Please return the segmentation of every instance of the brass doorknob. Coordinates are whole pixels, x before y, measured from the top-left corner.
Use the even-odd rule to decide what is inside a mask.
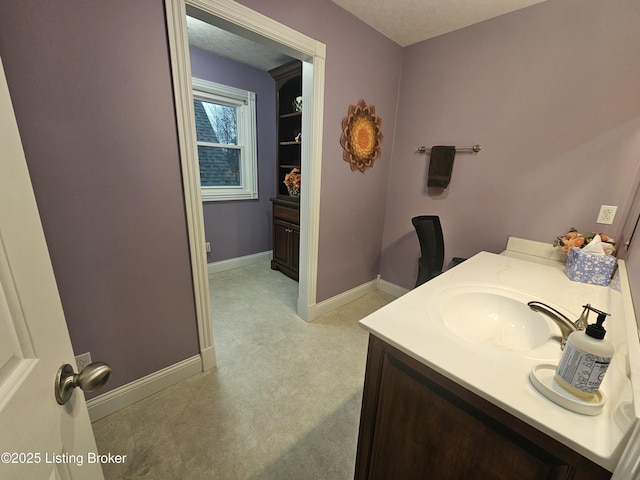
[[[86,392],[91,392],[105,385],[110,377],[112,370],[108,364],[101,362],[95,362],[88,365],[78,374],[74,373],[73,368],[70,364],[64,364],[58,370],[56,377],[54,389],[56,400],[58,404],[63,405],[68,402],[72,395],[74,388],[79,387]]]

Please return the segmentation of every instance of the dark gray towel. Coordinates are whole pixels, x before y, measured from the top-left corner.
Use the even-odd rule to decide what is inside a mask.
[[[427,185],[429,187],[436,187],[446,189],[450,181],[455,154],[455,146],[432,146],[430,152],[430,158]]]

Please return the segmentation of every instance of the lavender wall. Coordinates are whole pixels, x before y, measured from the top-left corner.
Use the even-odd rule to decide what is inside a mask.
[[[479,250],[501,251],[509,234],[546,241],[570,227],[593,228],[599,204],[627,205],[637,167],[632,157],[639,150],[640,112],[640,69],[632,48],[640,43],[639,14],[634,0],[553,0],[403,49],[328,1],[242,0],[244,4],[326,44],[327,50],[318,283],[318,302],[371,280],[381,271],[383,278],[408,287],[413,285],[418,246],[408,220],[420,212],[442,215],[449,255],[471,255]],[[111,388],[197,354],[197,339],[165,27],[162,2],[155,0],[99,2],[26,0],[0,3],[0,48],[75,350],[112,363],[115,371]],[[375,106],[384,123],[383,155],[367,173],[351,172],[339,146],[340,126],[349,106],[362,98]],[[443,196],[423,191],[427,159],[414,153],[417,145],[438,143],[469,144],[477,142],[485,147],[480,155],[457,157],[452,185]],[[640,260],[630,255],[632,277],[640,280]],[[609,232],[619,233],[624,217],[623,210]],[[396,106],[399,112],[395,142]]]
[[[93,360],[107,361],[114,369],[108,390],[198,354],[198,344],[177,139],[163,5],[157,0],[99,2],[26,0],[0,3],[0,48],[31,176],[75,353],[91,352]]]
[[[640,238],[639,236],[640,232],[636,231],[631,241],[628,249],[620,246],[618,257],[625,260],[632,295],[634,302],[636,312],[640,313]],[[640,206],[640,176],[636,179],[634,191],[636,193],[631,206],[631,211],[625,223],[624,229],[628,237],[631,237],[638,221],[638,209]],[[640,329],[640,315],[636,315],[636,321]],[[640,129],[637,134],[640,138]]]
[[[640,41],[640,11],[635,0],[550,0],[543,3],[405,48],[398,109],[399,113],[387,203],[381,270],[382,278],[408,288],[414,286],[419,246],[409,219],[418,214],[440,214],[445,234],[447,256],[470,256],[481,250],[500,252],[510,235],[548,242],[572,226],[586,230],[597,229],[616,236],[620,234],[638,165],[637,156],[640,149],[640,58],[636,52]],[[424,189],[429,157],[415,153],[416,146],[440,144],[469,145],[480,143],[484,149],[477,155],[457,154],[451,182],[444,194]],[[601,204],[621,206],[613,226],[599,226],[594,222]]]
[[[275,162],[276,151],[275,104],[275,81],[268,73],[209,53],[197,48],[190,48],[192,73],[195,77],[254,92],[256,96],[259,196],[258,200],[218,202],[205,202],[204,207],[205,237],[212,244],[212,250],[208,257],[209,263],[271,250],[272,237],[271,218],[271,198],[276,195]]]
[[[635,238],[631,245],[626,259],[625,259],[633,300],[634,298],[634,307],[636,311],[636,321],[638,325],[640,329],[640,253],[640,248],[637,237]]]
[[[379,266],[388,178],[390,168],[402,52],[400,47],[329,1],[321,0],[294,2],[287,0],[240,0],[243,4],[327,45],[326,62],[322,183],[321,192],[317,301],[321,301],[372,280],[379,272]],[[376,112],[383,120],[382,126],[385,137],[382,143],[382,156],[376,160],[375,166],[364,173],[351,171],[347,162],[342,160],[342,149],[339,143],[342,119],[346,116],[349,105],[356,103],[362,98],[376,107]]]

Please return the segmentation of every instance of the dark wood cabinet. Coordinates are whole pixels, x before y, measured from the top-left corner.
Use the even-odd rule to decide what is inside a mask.
[[[276,83],[276,118],[277,132],[276,197],[272,199],[273,205],[273,259],[270,267],[278,270],[298,281],[299,245],[299,209],[299,196],[291,196],[284,182],[285,176],[294,169],[298,169],[302,176],[301,161],[301,147],[302,113],[299,100],[302,94],[302,69],[301,62],[295,61],[269,71]]]
[[[273,205],[273,257],[271,263],[271,268],[278,270],[297,281],[299,274],[299,249],[300,241],[299,218],[299,203],[276,199],[272,199]]]
[[[356,464],[356,479],[427,479],[450,480],[484,479],[497,480],[602,480],[611,478],[611,473],[564,445],[424,365],[374,336],[370,336]]]

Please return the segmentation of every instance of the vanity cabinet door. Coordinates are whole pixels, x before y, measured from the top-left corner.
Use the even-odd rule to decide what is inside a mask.
[[[501,480],[568,480],[597,480],[610,478],[611,473],[596,465],[570,449],[474,394],[466,390],[375,337],[371,336],[367,364],[356,468],[356,479],[427,479],[450,480],[482,479]]]

